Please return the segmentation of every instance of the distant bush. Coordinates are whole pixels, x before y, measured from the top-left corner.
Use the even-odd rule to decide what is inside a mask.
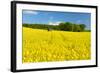
[[[60,30],[58,25],[54,25],[42,24],[23,24],[24,27],[26,27],[38,29],[46,29],[50,28],[54,30]]]
[[[23,24],[24,27],[27,27],[37,29],[47,29],[48,31],[48,28],[53,30],[57,30],[68,31],[79,32],[86,31],[85,28],[86,27],[85,24],[76,24],[68,22],[63,22],[65,23],[60,23],[59,25],[55,25],[41,24]],[[88,31],[90,31],[89,29]]]
[[[86,26],[84,25],[86,24],[75,24],[68,22],[64,22],[66,23],[60,23],[59,26],[60,30],[69,31],[77,32],[84,31]]]

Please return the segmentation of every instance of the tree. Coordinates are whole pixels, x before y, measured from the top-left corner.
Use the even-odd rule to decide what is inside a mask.
[[[66,30],[66,25],[64,23],[60,23],[59,25],[59,29],[62,30]]]
[[[34,28],[35,29],[45,29],[45,30],[49,28],[50,29],[57,30],[68,31],[79,32],[84,31],[86,26],[84,25],[86,24],[76,24],[69,22],[64,22],[62,23],[58,24],[60,25],[55,25],[41,24],[23,24],[24,27]]]
[[[80,24],[81,31],[84,31],[86,26],[85,24]]]
[[[73,24],[73,32],[80,32],[81,30],[81,29],[80,25],[76,24]]]
[[[66,23],[60,23],[59,26],[60,30],[69,31],[73,30],[72,29],[72,23],[68,22],[64,22]]]

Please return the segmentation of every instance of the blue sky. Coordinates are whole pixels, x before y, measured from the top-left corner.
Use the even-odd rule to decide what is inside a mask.
[[[90,26],[91,22],[90,24],[91,18],[91,14],[89,13],[85,13],[71,12],[61,12],[49,11],[45,11],[31,10],[23,10],[22,16],[23,15],[22,19],[23,21],[21,22],[29,24],[36,24],[34,23],[39,24],[47,24],[51,22],[53,23],[60,22],[70,22],[80,24],[85,24],[87,29],[88,29],[92,28]]]

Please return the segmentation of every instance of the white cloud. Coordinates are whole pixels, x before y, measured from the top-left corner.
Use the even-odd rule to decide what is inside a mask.
[[[49,22],[49,25],[58,25],[62,22],[58,21],[60,22]]]
[[[35,11],[24,11],[25,14],[32,14],[37,15],[39,13]]]

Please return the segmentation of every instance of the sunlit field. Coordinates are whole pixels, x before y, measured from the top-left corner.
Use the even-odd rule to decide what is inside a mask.
[[[91,38],[90,40],[91,35],[89,34],[92,32],[73,32],[61,31],[57,31],[53,30],[51,31],[39,29],[35,29],[23,27],[23,52],[22,59],[23,63],[38,62],[50,62],[61,61],[78,60],[87,60],[91,58],[90,56],[91,54],[90,50],[91,42]]]

